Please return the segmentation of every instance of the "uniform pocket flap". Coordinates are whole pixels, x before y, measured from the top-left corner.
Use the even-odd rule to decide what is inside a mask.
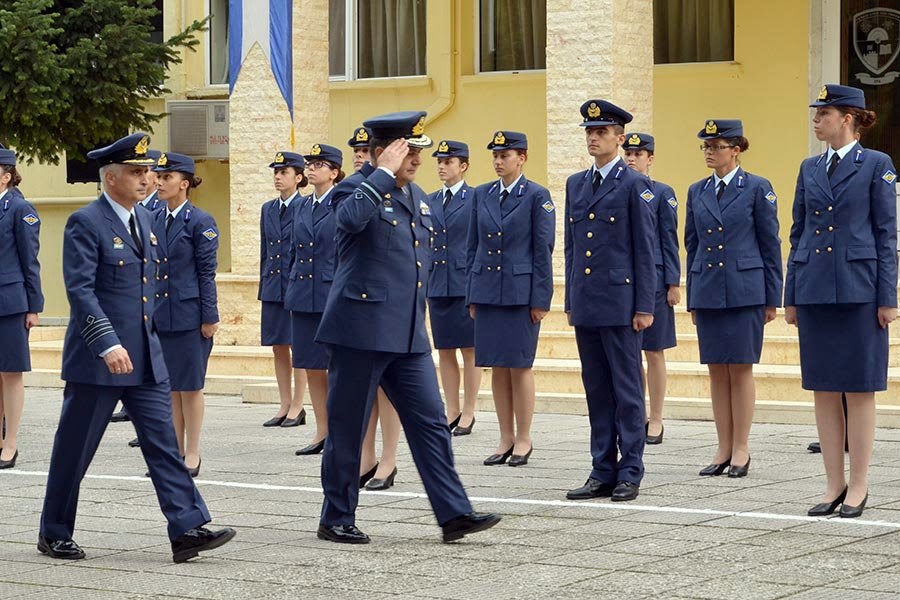
[[[632,282],[632,274],[630,269],[610,269],[608,274],[609,278],[609,285],[630,285]]]
[[[196,286],[187,286],[179,289],[179,297],[182,299],[190,299],[199,297],[199,288]]]
[[[533,271],[533,265],[528,263],[523,263],[519,264],[513,264],[513,275],[527,274],[531,274]]]
[[[870,260],[877,259],[877,252],[875,247],[869,246],[851,246],[847,248],[846,257],[848,261],[861,260]]]
[[[808,263],[809,259],[809,249],[797,249],[794,253],[792,258],[792,262],[797,263]]]
[[[376,282],[361,282],[359,283],[348,283],[343,292],[344,297],[364,302],[382,302],[386,300],[387,294],[387,287],[384,283]]]
[[[618,210],[611,210],[607,209],[598,211],[598,218],[601,220],[611,224],[616,224],[618,217]]]
[[[745,270],[761,268],[764,266],[763,261],[761,257],[757,256],[758,257],[753,257],[739,258],[737,261],[737,268],[740,272],[740,270]]]
[[[10,271],[12,272],[0,273],[0,285],[3,285],[20,282],[24,282],[24,274],[20,271]]]

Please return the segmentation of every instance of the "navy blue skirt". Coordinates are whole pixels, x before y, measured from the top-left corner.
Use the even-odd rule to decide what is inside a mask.
[[[213,338],[204,338],[199,329],[186,331],[172,332],[158,332],[164,358],[170,377],[170,387],[173,392],[202,390],[205,386],[205,380],[209,358],[213,345]]]
[[[290,311],[284,308],[283,303],[262,301],[261,318],[261,346],[286,345],[291,345],[292,341],[292,335]]]
[[[762,348],[765,306],[752,306],[722,309],[695,309],[697,334],[699,342],[700,364],[754,364],[759,362]]]
[[[18,313],[11,315],[0,316],[0,340],[2,340],[2,352],[0,352],[0,372],[15,373],[31,371],[30,351],[28,342],[29,332],[25,327],[25,319],[26,313]]]
[[[663,271],[661,267],[657,267],[658,273],[658,281],[655,298],[654,318],[653,325],[643,331],[642,350],[649,351],[659,351],[677,346],[676,336],[674,308],[668,304],[667,297],[668,286],[665,284]]]
[[[475,345],[475,329],[474,320],[470,318],[464,297],[438,297],[427,299],[433,340],[435,348],[442,349],[470,348]]]
[[[327,369],[328,363],[328,356],[324,345],[316,342],[315,338],[323,313],[291,312],[292,342],[292,368],[323,370]]]
[[[834,304],[800,305],[796,306],[799,332],[802,385],[805,390],[839,392],[874,392],[887,390],[889,333],[887,328],[881,328],[877,321],[877,303],[859,304]]]
[[[477,366],[484,367],[519,368],[531,368],[535,358],[540,326],[531,322],[530,306],[501,306],[476,304],[475,332],[475,361]]]

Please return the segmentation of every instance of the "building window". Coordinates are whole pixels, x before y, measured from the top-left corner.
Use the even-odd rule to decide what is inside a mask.
[[[654,0],[653,5],[654,33],[654,64],[729,61],[734,59],[734,0]]]
[[[164,4],[163,0],[155,0],[154,5],[158,12],[151,20],[151,26],[152,30],[150,36],[151,41],[158,44],[162,44],[164,41]]]
[[[340,79],[359,79],[426,75],[426,0],[329,0],[329,65],[331,78]]]
[[[482,72],[536,70],[546,69],[547,0],[480,0],[480,64],[478,69]]]
[[[207,34],[208,72],[208,80],[210,85],[227,85],[229,81],[228,46],[228,0],[208,0],[208,9],[210,17]]]

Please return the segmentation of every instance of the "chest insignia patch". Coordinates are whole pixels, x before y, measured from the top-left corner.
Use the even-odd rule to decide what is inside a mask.
[[[117,250],[121,250],[124,249],[124,244],[122,238],[115,236],[113,239],[113,249]]]
[[[555,209],[555,207],[551,200],[548,200],[540,206],[548,213],[552,213]]]
[[[672,197],[674,198],[669,198],[667,201],[668,205],[674,209],[678,208],[678,203],[676,198]]]
[[[218,237],[218,235],[216,231],[212,228],[209,228],[201,233],[205,237],[210,241]]]
[[[32,226],[40,222],[39,218],[33,213],[30,213],[22,218],[23,221],[30,226]]]
[[[765,199],[770,202],[769,203],[774,205],[776,203],[777,197],[774,193],[773,191],[770,191],[765,195]]]
[[[430,208],[427,203],[423,202],[420,202],[420,213],[425,216],[430,216],[431,214]]]
[[[158,245],[158,240],[154,233],[151,230],[150,235],[150,239],[151,245],[155,246]]]
[[[889,184],[894,184],[897,178],[896,174],[892,170],[888,170],[882,175],[882,179]]]

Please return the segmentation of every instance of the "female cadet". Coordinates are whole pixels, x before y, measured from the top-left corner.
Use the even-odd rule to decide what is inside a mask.
[[[445,185],[429,197],[434,228],[433,254],[427,289],[428,308],[434,345],[439,351],[439,366],[450,428],[454,436],[470,435],[474,425],[476,400],[481,381],[482,370],[475,366],[474,337],[474,324],[468,313],[465,302],[466,284],[466,246],[472,196],[474,191],[463,179],[469,163],[469,150],[465,143],[444,139],[432,155],[437,158],[438,176]],[[460,407],[460,376],[456,353],[457,348],[462,353],[464,367],[464,404]]]
[[[0,145],[0,254],[3,258],[0,270],[0,338],[3,342],[3,350],[0,354],[0,421],[5,420],[5,430],[2,434],[2,449],[0,453],[0,469],[14,468],[18,456],[17,436],[24,405],[23,372],[31,370],[28,341],[30,329],[38,324],[38,313],[42,312],[44,300],[41,289],[40,266],[38,261],[40,220],[35,209],[23,196],[18,187],[22,179],[16,169],[16,153]]]
[[[290,311],[284,306],[284,296],[289,280],[291,242],[290,238],[295,210],[289,210],[292,203],[299,200],[299,190],[307,185],[307,179],[304,173],[305,163],[302,155],[291,152],[277,152],[274,161],[268,166],[274,170],[274,186],[279,193],[279,197],[264,203],[261,210],[260,231],[260,279],[258,299],[262,302],[261,313],[261,345],[272,346],[277,384],[279,389],[280,407],[276,416],[265,422],[264,427],[292,427],[305,424],[306,416],[303,406],[303,398],[306,381],[305,370],[293,371],[293,390],[292,394],[291,327]]]
[[[365,127],[359,127],[354,130],[352,137],[348,141],[348,146],[353,150],[353,166],[354,172],[359,171],[365,163],[369,160],[370,154],[369,142],[371,138],[371,130]]]
[[[154,212],[151,241],[158,248],[157,302],[154,318],[170,379],[174,426],[178,440],[179,450],[192,477],[198,476],[201,462],[200,441],[204,409],[203,388],[214,336],[219,326],[215,277],[217,268],[218,229],[213,217],[190,202],[188,196],[202,181],[195,173],[193,158],[175,153],[162,153],[153,169],[159,176],[158,184],[159,196],[165,203],[165,208]]]
[[[873,446],[875,427],[874,392],[886,390],[888,358],[888,326],[897,316],[896,172],[889,155],[862,147],[857,140],[862,132],[875,123],[876,114],[867,110],[862,89],[828,83],[811,106],[817,109],[812,119],[816,138],[827,143],[827,152],[804,160],[800,167],[793,209],[793,222],[785,292],[785,320],[799,327],[800,354],[803,389],[814,390],[816,420],[827,479],[823,502],[807,511],[811,517],[832,514],[841,503],[840,517],[860,517],[868,497],[867,473]],[[844,459],[845,420],[841,400],[842,391],[846,394],[847,406],[846,428],[850,459],[849,486],[845,478]]]
[[[657,277],[656,295],[653,324],[643,332],[642,346],[647,362],[646,378],[650,405],[646,436],[646,444],[659,444],[663,442],[664,430],[662,419],[667,376],[664,350],[676,346],[675,320],[673,307],[680,302],[680,263],[677,230],[677,201],[673,188],[661,182],[652,180],[653,197],[650,202],[656,224],[653,246]],[[629,167],[648,177],[655,155],[655,141],[652,135],[644,133],[630,133],[624,144],[625,161]]]
[[[328,358],[324,346],[314,341],[333,277],[335,254],[335,223],[329,195],[334,186],[344,178],[341,150],[325,144],[314,144],[305,159],[307,177],[314,190],[310,196],[297,201],[291,237],[291,254],[292,264],[289,281],[285,294],[285,307],[291,311],[292,341],[292,362],[294,369],[305,369],[312,404],[315,414],[316,432],[312,443],[296,451],[295,455],[310,455],[322,452],[327,434],[327,370]]]
[[[691,185],[688,192],[685,238],[689,271],[687,279],[688,309],[697,328],[701,364],[708,364],[713,413],[718,437],[718,447],[712,464],[702,470],[699,475],[721,475],[727,468],[729,478],[744,477],[748,473],[750,458],[748,442],[755,402],[755,392],[752,365],[760,360],[764,324],[772,320],[781,301],[782,285],[782,268],[775,193],[767,179],[745,172],[739,165],[739,156],[750,147],[740,120],[709,120],[698,134],[707,167],[713,170],[712,175]]]
[[[486,148],[493,151],[493,166],[500,180],[477,187],[472,202],[468,239],[467,264],[469,271],[466,303],[475,322],[475,343],[476,365],[492,367],[492,390],[500,428],[500,439],[496,453],[484,460],[485,465],[499,465],[509,460],[510,467],[526,465],[532,452],[531,428],[535,398],[534,377],[532,369],[541,321],[548,313],[553,290],[552,259],[555,231],[555,209],[547,189],[525,178],[522,172],[527,158],[527,139],[524,133],[498,130]]]

